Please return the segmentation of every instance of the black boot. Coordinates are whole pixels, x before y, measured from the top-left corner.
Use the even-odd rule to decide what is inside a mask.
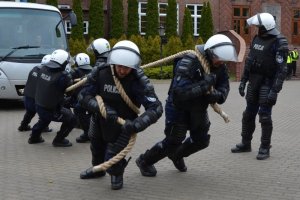
[[[234,153],[251,152],[251,143],[247,143],[245,144],[242,142],[238,144],[236,144],[236,146],[231,149],[231,152]]]
[[[90,179],[102,177],[106,175],[106,172],[105,171],[93,172],[93,167],[91,167],[87,169],[80,173],[80,178],[83,179]]]
[[[52,143],[53,146],[56,147],[68,147],[72,146],[72,144],[69,140],[65,138],[63,134],[59,131],[58,133],[57,131],[57,134]]]
[[[90,140],[87,134],[83,133],[78,137],[76,138],[76,142],[79,143],[85,143],[90,141]]]
[[[179,158],[181,159],[173,160],[172,161],[173,163],[176,168],[181,172],[186,172],[187,171],[187,167],[186,166],[183,158]]]
[[[26,131],[30,131],[31,129],[30,125],[20,125],[18,128],[19,131],[22,132]]]
[[[136,163],[139,168],[141,173],[143,176],[152,177],[156,176],[157,172],[156,167],[155,169],[154,165],[149,165],[145,163],[144,158],[144,154],[142,154],[136,159]]]
[[[270,148],[271,147],[267,148],[260,147],[259,150],[258,154],[256,158],[258,159],[256,160],[264,160],[270,157]]]
[[[260,115],[260,119],[259,120],[261,124],[262,132],[261,139],[261,143],[257,157],[256,156],[257,160],[264,160],[270,157],[271,139],[273,129],[273,125],[271,115]]]
[[[255,122],[255,118],[257,117],[249,112],[245,111],[243,112],[242,125],[242,132],[241,134],[242,138],[242,142],[236,145],[235,147],[231,148],[231,152],[234,153],[251,152],[251,141],[256,127]]]
[[[123,186],[123,174],[119,175],[111,175],[111,189],[114,190],[118,190],[122,188]]]
[[[142,175],[145,176],[151,177],[156,176],[157,172],[156,168],[154,166],[155,163],[162,159],[166,157],[166,150],[164,147],[162,142],[158,142],[158,143],[154,145],[151,149],[146,151],[145,153],[140,155],[140,156],[136,161],[137,166],[139,167]]]
[[[31,144],[43,143],[44,141],[44,140],[41,136],[37,137],[34,137],[30,136],[28,140],[28,143]]]
[[[48,132],[52,132],[52,129],[47,126],[42,132],[47,133]]]

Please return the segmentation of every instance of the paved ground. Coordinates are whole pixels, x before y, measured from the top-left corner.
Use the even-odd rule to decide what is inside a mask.
[[[149,178],[141,176],[139,171],[134,162],[138,155],[163,137],[163,116],[159,121],[144,132],[139,134],[135,147],[130,154],[133,158],[126,169],[123,190],[113,192],[110,188],[110,176],[93,180],[79,180],[79,173],[84,169],[90,166],[90,157],[89,144],[76,144],[74,139],[81,134],[80,130],[75,129],[68,138],[75,144],[71,148],[53,148],[51,143],[55,133],[45,133],[43,136],[47,142],[30,146],[27,142],[30,132],[21,133],[16,130],[24,113],[22,105],[5,101],[0,101],[0,124],[1,128],[0,137],[0,200],[70,200],[127,199],[171,200],[178,199],[193,200],[197,199],[206,200],[292,200],[300,199],[300,156],[299,151],[300,137],[299,133],[300,125],[300,91],[300,81],[287,81],[284,86],[273,112],[274,129],[271,153],[271,158],[265,161],[259,161],[255,159],[259,145],[260,131],[259,123],[253,141],[253,152],[242,154],[230,154],[230,148],[236,143],[240,141],[241,118],[246,102],[237,94],[238,82],[231,83],[231,90],[228,100],[222,107],[230,116],[231,120],[230,124],[225,124],[220,116],[210,109],[210,118],[212,123],[210,133],[212,135],[210,147],[185,159],[188,167],[188,173],[179,173],[168,159],[164,159],[156,165],[158,172],[157,177]],[[168,87],[168,82],[155,82],[155,87],[160,99],[164,101]],[[50,125],[56,132],[59,127],[58,123],[54,123]]]

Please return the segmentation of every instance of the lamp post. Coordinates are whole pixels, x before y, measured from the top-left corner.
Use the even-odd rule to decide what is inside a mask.
[[[162,59],[163,55],[162,57],[162,52],[163,38],[165,34],[165,30],[164,26],[160,25],[160,27],[158,27],[159,34],[160,38],[160,59]],[[160,67],[160,79],[162,79],[162,64]]]

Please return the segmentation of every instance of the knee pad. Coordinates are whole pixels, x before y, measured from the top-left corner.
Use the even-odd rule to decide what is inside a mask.
[[[259,93],[259,104],[264,105],[266,105],[268,100],[268,96],[270,89],[270,87],[266,85],[262,85],[264,86],[261,86]]]
[[[255,121],[256,114],[250,113],[252,112],[244,111],[243,114],[242,122],[246,122]]]
[[[261,124],[268,125],[272,125],[272,119],[271,115],[261,114],[259,116],[259,121]]]
[[[258,93],[254,91],[250,84],[249,83],[247,87],[247,91],[246,98],[247,102],[252,103],[256,103],[258,102],[258,98],[256,93]]]
[[[167,125],[164,132],[165,132],[166,138],[167,143],[174,144],[180,143],[185,139],[187,131],[187,125],[185,124],[177,124],[171,123]]]

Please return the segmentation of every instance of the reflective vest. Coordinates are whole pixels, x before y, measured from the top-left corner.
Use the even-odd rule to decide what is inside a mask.
[[[291,56],[292,61],[297,61],[299,57],[299,55],[298,51],[293,50],[291,53],[292,53],[292,58]]]
[[[291,55],[289,54],[288,53],[287,60],[287,64],[291,64],[293,60],[292,59]]]

